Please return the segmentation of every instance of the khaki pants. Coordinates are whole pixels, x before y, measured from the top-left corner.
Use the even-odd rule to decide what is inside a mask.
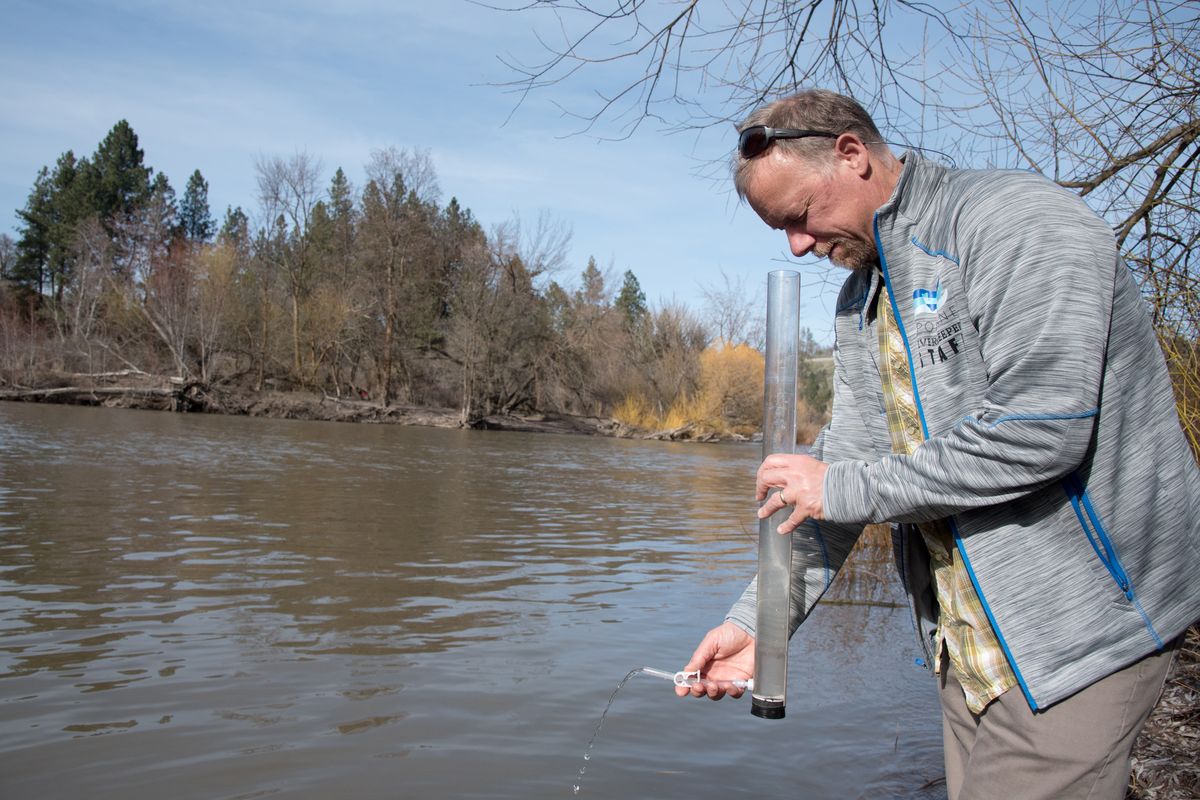
[[[1166,647],[1101,680],[1045,710],[1032,713],[1020,688],[1013,688],[987,706],[981,715],[973,715],[966,706],[963,692],[943,654],[939,684],[943,713],[943,730],[948,800],[1122,800],[1129,780],[1129,760],[1134,741],[1161,694],[1165,679],[1179,644],[1178,638]]]

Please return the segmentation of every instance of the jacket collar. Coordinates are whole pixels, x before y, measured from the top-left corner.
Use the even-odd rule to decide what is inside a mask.
[[[890,198],[877,210],[876,215],[881,221],[895,214],[910,219],[918,219],[922,217],[931,203],[938,188],[944,180],[947,168],[935,162],[926,159],[914,152],[909,151],[899,156],[904,167]]]

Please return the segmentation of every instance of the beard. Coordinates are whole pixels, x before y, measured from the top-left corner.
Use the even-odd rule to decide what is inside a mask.
[[[819,257],[828,258],[832,264],[854,271],[858,269],[877,265],[879,261],[878,251],[873,243],[841,238],[839,238],[814,248],[813,253]]]

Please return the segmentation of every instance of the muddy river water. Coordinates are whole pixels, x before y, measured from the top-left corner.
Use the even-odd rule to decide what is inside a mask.
[[[616,683],[636,666],[678,669],[709,626],[717,624],[755,569],[754,489],[757,445],[692,445],[571,437],[236,418],[0,403],[0,798],[570,798],[592,730]],[[665,681],[638,675],[618,695],[591,756],[579,798],[942,798],[939,719],[934,681],[914,663],[916,646],[883,543],[864,550],[792,643],[787,719],[769,722],[751,717],[748,700],[680,700]]]

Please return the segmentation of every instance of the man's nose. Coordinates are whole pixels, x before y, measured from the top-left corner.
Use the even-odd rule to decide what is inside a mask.
[[[816,243],[815,238],[799,230],[788,230],[787,235],[790,249],[794,256],[799,257],[804,256],[812,250]]]

